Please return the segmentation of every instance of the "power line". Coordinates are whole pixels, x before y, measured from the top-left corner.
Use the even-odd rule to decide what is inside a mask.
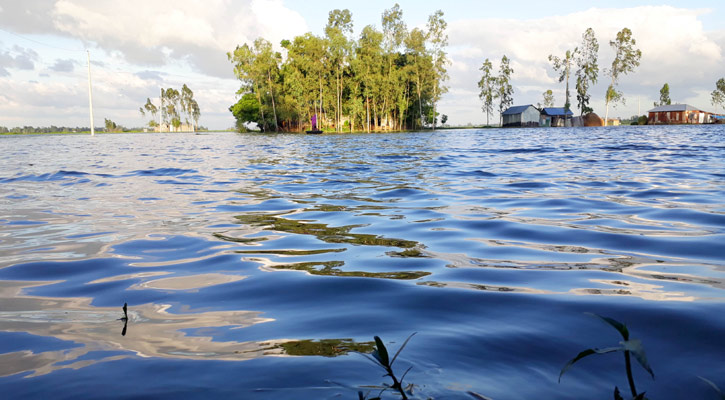
[[[0,30],[9,34],[28,41],[36,43],[42,45],[46,47],[53,48],[59,50],[67,51],[72,52],[82,52],[86,50],[84,49],[69,49],[52,45],[38,41],[34,39],[29,38],[4,29],[0,28]]]

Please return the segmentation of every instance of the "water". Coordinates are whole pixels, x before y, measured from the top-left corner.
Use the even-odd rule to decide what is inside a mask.
[[[378,334],[393,352],[416,331],[394,365],[398,377],[412,366],[403,383],[413,384],[413,399],[471,399],[470,391],[496,399],[555,399],[611,398],[614,385],[629,393],[622,354],[595,355],[579,361],[557,382],[563,364],[586,348],[615,346],[621,339],[616,331],[586,312],[609,316],[627,324],[633,338],[641,338],[656,379],[634,364],[636,387],[651,399],[718,398],[699,375],[725,389],[725,126],[472,130],[406,134],[340,135],[139,134],[83,136],[0,137],[0,389],[6,398],[142,398],[358,399],[357,390],[374,398],[390,379],[360,352],[370,352]],[[127,301],[129,312],[125,330],[121,306]],[[401,398],[388,389],[382,398]]]

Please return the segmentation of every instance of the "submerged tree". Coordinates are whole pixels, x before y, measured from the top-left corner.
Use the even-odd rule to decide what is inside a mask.
[[[447,55],[444,50],[448,43],[448,37],[445,31],[448,25],[443,18],[443,11],[438,10],[428,18],[428,37],[431,43],[431,56],[433,60],[433,94],[432,98],[433,112],[433,129],[435,129],[435,123],[437,115],[436,108],[442,94],[448,92],[448,87],[442,84],[448,77],[446,67],[448,63]]]
[[[479,98],[483,101],[482,108],[483,112],[486,113],[487,120],[486,124],[489,125],[489,118],[493,111],[494,100],[497,98],[497,77],[493,75],[493,66],[489,59],[487,58],[480,69],[482,72],[482,76],[478,83],[478,87],[480,88]]]
[[[334,10],[329,14],[324,36],[320,37],[309,33],[281,42],[281,47],[286,50],[285,57],[272,51],[271,44],[260,38],[251,43],[239,46],[227,56],[234,66],[235,74],[242,84],[237,94],[241,97],[239,102],[230,108],[236,117],[248,117],[247,113],[241,113],[242,102],[249,106],[248,94],[253,94],[259,106],[255,120],[264,132],[272,129],[291,130],[302,130],[314,115],[320,129],[335,129],[388,130],[412,128],[435,123],[436,103],[447,89],[442,82],[448,77],[445,68],[448,62],[444,51],[447,41],[442,13],[438,12],[431,16],[426,29],[407,30],[400,5],[396,5],[384,12],[382,18],[382,31],[367,25],[356,39],[353,35],[352,16],[348,10]],[[237,120],[239,125],[249,122]]]
[[[711,94],[711,101],[714,106],[720,105],[719,106],[725,109],[725,78],[720,78],[716,83],[716,88]]]
[[[589,106],[590,96],[588,92],[590,85],[596,84],[599,70],[598,63],[598,57],[599,45],[592,28],[588,28],[582,36],[582,42],[575,60],[578,67],[576,74],[576,86],[578,106],[581,116],[594,110]]]
[[[497,87],[497,91],[496,96],[499,101],[500,125],[502,125],[502,113],[513,104],[513,95],[514,91],[510,82],[511,80],[511,76],[514,71],[510,66],[510,61],[505,54],[502,58],[499,70],[499,74],[496,79]]]
[[[672,103],[671,102],[668,83],[665,83],[661,89],[660,90],[660,99],[659,103],[655,101],[654,106],[656,107],[658,106],[669,105]]]
[[[145,117],[147,112],[151,115],[152,119],[148,123],[149,128],[155,128],[158,124],[157,120],[158,108],[151,102],[150,98],[147,98],[147,102],[144,106],[139,108],[139,110],[142,116]]]
[[[566,81],[565,99],[565,106],[564,104],[565,111],[569,111],[571,105],[570,101],[569,82],[570,73],[574,58],[578,50],[576,47],[574,50],[567,50],[563,59],[556,56],[550,55],[547,57],[552,64],[554,69],[559,75],[558,80],[561,82]]]
[[[610,69],[605,72],[611,77],[611,82],[606,92],[605,99],[606,108],[605,115],[605,127],[607,124],[609,107],[610,103],[615,104],[622,100],[622,93],[616,90],[616,86],[620,77],[634,71],[635,68],[640,65],[641,50],[635,48],[636,41],[632,36],[631,30],[625,27],[621,31],[617,33],[615,40],[610,41],[610,45],[616,54]]]

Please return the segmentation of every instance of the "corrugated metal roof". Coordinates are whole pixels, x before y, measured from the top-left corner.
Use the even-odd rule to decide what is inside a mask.
[[[565,108],[563,107],[549,107],[542,110],[542,114],[544,114],[550,116],[556,116],[573,115],[573,111],[569,110],[565,113]]]
[[[692,111],[702,111],[697,108],[687,104],[673,104],[671,105],[664,105],[656,107],[647,112],[671,112]]]
[[[502,115],[508,115],[519,114],[523,112],[528,108],[534,106],[530,104],[529,105],[515,106],[513,106],[509,108],[502,113]]]

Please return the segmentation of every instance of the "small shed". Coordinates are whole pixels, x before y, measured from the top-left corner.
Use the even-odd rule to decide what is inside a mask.
[[[538,109],[532,105],[522,105],[520,106],[513,106],[509,108],[502,113],[502,127],[539,127],[539,117],[540,113]]]
[[[560,127],[567,126],[566,121],[571,119],[573,117],[573,113],[571,110],[567,110],[563,107],[548,107],[542,109],[540,116],[540,126]]]
[[[654,125],[657,124],[700,124],[709,122],[711,113],[706,112],[687,104],[674,104],[670,105],[664,105],[656,107],[648,111],[648,124]]]

